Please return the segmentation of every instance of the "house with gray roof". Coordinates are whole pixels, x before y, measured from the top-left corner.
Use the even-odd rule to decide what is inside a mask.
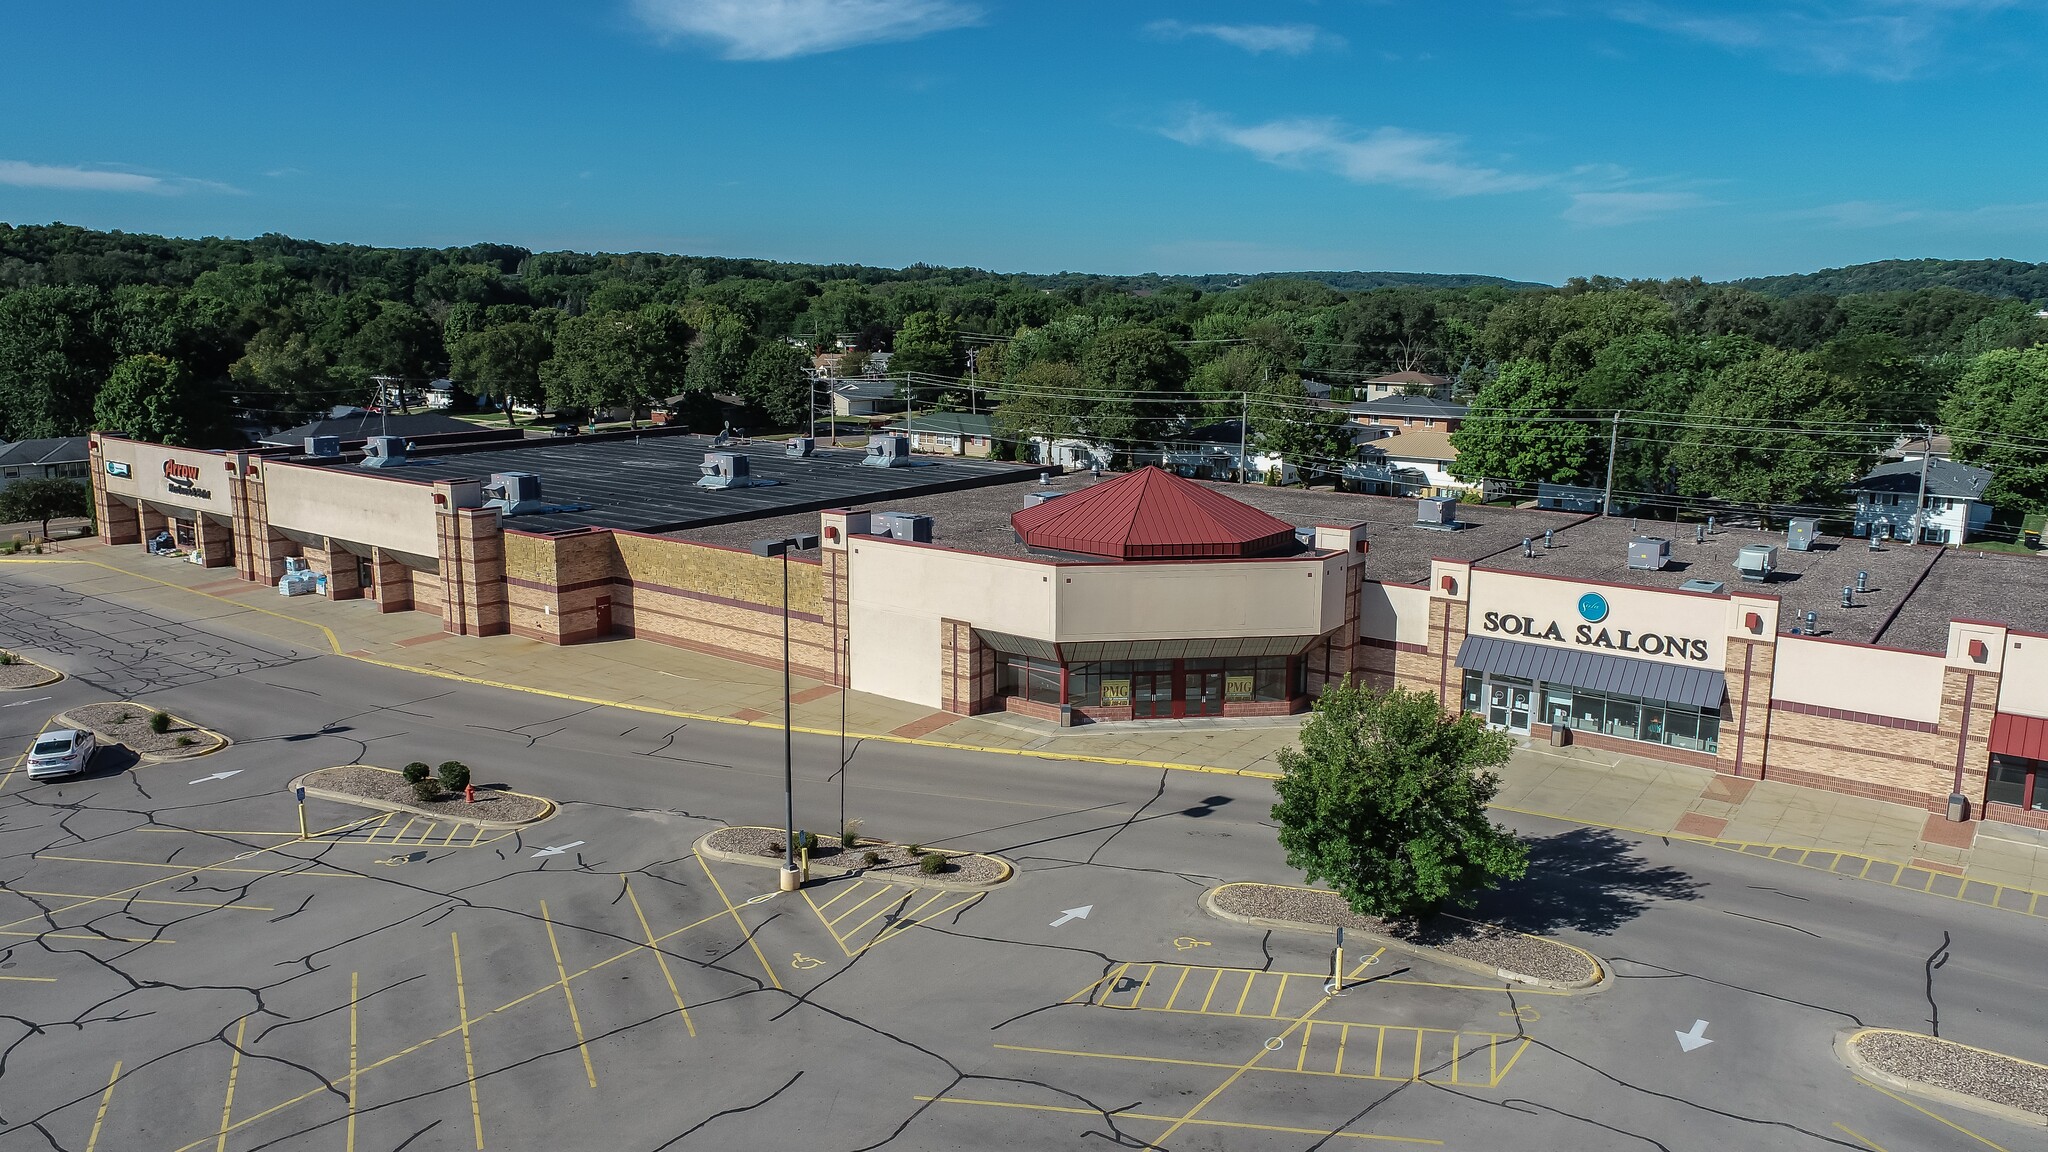
[[[1992,518],[1993,506],[1985,499],[1992,471],[1937,457],[1896,461],[1880,465],[1849,487],[1857,502],[1852,531],[1859,537],[1909,539],[1920,506],[1921,542],[1961,545],[1974,532],[1980,533]]]

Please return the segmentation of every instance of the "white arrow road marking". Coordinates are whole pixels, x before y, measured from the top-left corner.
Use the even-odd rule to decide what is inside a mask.
[[[1703,1035],[1709,1024],[1706,1020],[1696,1020],[1690,1032],[1682,1031],[1675,1031],[1676,1037],[1684,1052],[1690,1052],[1714,1042]]]
[[[544,857],[558,855],[586,843],[585,841],[579,840],[560,846],[549,846],[538,849],[533,853],[533,857]]]
[[[1058,927],[1076,919],[1086,919],[1092,911],[1092,904],[1080,907],[1064,910],[1058,919],[1050,923],[1050,927]]]
[[[197,784],[226,779],[241,772],[243,770],[226,770],[228,771],[217,772],[202,778],[188,782],[192,784]]]
[[[21,706],[49,700],[52,698],[47,696],[24,700],[4,705],[0,705],[0,708],[9,708]]]

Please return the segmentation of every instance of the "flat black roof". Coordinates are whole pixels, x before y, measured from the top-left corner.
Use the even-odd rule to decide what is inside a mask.
[[[655,533],[850,505],[892,501],[928,493],[1031,480],[1038,469],[1004,463],[918,456],[910,467],[882,469],[863,466],[864,449],[821,449],[809,458],[785,457],[781,441],[714,447],[710,437],[666,434],[628,435],[594,439],[530,439],[519,443],[415,457],[403,466],[377,470],[381,475],[412,481],[471,478],[486,481],[497,472],[531,472],[541,477],[543,502],[559,505],[589,505],[581,510],[518,515],[503,521],[511,529],[550,534],[592,526]],[[752,479],[775,483],[743,488],[709,489],[696,486],[706,452],[732,451],[747,456]]]
[[[1880,645],[1924,652],[1945,652],[1950,620],[1989,621],[2036,634],[2048,633],[2048,562],[2033,557],[1921,545],[1918,552],[1939,554],[1902,608],[1875,641]]]

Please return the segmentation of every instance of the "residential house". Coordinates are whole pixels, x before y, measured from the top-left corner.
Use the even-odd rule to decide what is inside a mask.
[[[33,439],[10,443],[0,443],[0,488],[22,479],[51,478],[82,479],[89,476],[87,437],[63,437],[57,438]]]
[[[994,441],[992,422],[990,415],[954,412],[922,412],[888,424],[882,430],[909,435],[913,451],[969,457],[986,457],[991,454]]]
[[[887,380],[862,378],[834,379],[830,382],[832,414],[838,417],[861,417],[878,415],[900,407],[895,383]]]
[[[1912,534],[1916,504],[1921,499],[1924,466],[1924,503],[1921,542],[1960,545],[1974,532],[1981,532],[1991,519],[1993,508],[1984,498],[1993,474],[1988,470],[1936,457],[1891,462],[1879,466],[1849,487],[1857,502],[1852,531],[1859,537],[1877,536],[1903,540]]]
[[[1396,396],[1419,394],[1446,400],[1450,397],[1454,380],[1450,377],[1405,370],[1366,379],[1354,385],[1354,392],[1361,400],[1370,401]]]
[[[1449,468],[1458,456],[1446,430],[1416,430],[1372,440],[1360,446],[1360,462],[1346,467],[1343,475],[1347,486],[1394,496],[1443,496],[1478,491],[1484,499],[1488,494],[1483,486],[1471,484],[1452,475]]]
[[[1467,406],[1428,396],[1394,395],[1379,399],[1353,402],[1344,407],[1352,422],[1374,429],[1384,429],[1373,435],[1389,436],[1412,430],[1452,432],[1457,429],[1466,416]]]
[[[430,410],[447,410],[454,406],[455,384],[449,379],[443,378],[430,381],[426,387],[424,401],[425,407]]]

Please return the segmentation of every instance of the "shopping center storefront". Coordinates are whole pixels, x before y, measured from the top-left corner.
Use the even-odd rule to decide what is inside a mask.
[[[1726,683],[1722,670],[1681,666],[1587,652],[1574,652],[1476,635],[1463,640],[1456,662],[1463,671],[1463,710],[1483,716],[1490,725],[1522,735],[1536,727],[1560,728],[1717,756]]]
[[[1247,707],[1265,705],[1270,710],[1294,711],[1307,705],[1307,662],[1302,653],[1317,637],[1246,637],[1212,640],[1160,640],[1054,643],[1005,634],[982,632],[996,666],[996,694],[1006,710],[1012,702],[1069,707],[1082,718],[1094,720],[1175,719],[1243,714]]]

